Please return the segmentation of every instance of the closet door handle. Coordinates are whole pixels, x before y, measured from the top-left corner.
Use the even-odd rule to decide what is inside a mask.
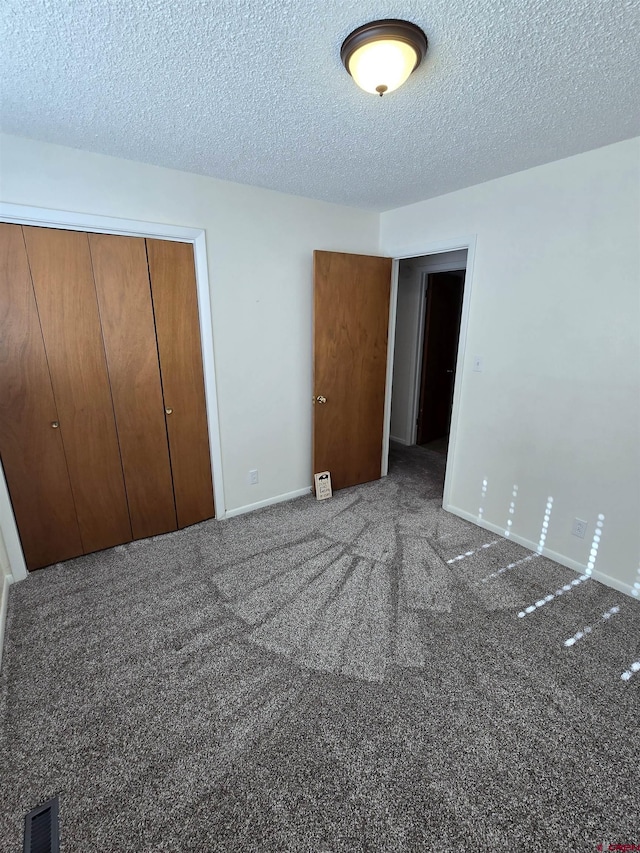
[[[54,430],[55,429],[59,428],[59,422],[57,421],[53,421],[51,422],[51,426]]]
[[[168,415],[172,414],[173,410],[172,408],[168,407],[165,408],[165,413]]]

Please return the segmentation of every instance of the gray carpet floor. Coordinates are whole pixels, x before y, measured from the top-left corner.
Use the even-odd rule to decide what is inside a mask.
[[[495,851],[595,851],[598,844],[640,843],[640,673],[620,678],[640,656],[640,603],[442,511],[443,456],[414,447],[393,452],[389,478],[340,492],[325,503],[306,497],[228,521],[203,523],[184,531],[126,545],[39,571],[11,589],[0,685],[1,759],[0,852],[20,851],[24,813],[58,793],[63,853],[167,851]]]

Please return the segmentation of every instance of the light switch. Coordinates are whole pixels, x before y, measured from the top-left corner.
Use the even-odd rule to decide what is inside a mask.
[[[483,356],[475,355],[473,361],[473,370],[476,372],[483,372]]]

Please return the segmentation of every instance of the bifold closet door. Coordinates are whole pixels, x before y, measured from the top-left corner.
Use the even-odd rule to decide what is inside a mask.
[[[23,230],[41,325],[81,536],[85,552],[99,550],[131,540],[132,536],[110,388],[93,277],[87,233],[24,226]]]
[[[169,452],[145,243],[144,239],[102,234],[89,234],[89,240],[98,302],[133,535],[137,539],[175,530],[177,526]]]
[[[183,527],[214,516],[214,505],[207,423],[193,248],[191,244],[146,239],[165,407],[178,526]]]
[[[0,452],[17,525],[20,531],[27,568],[34,569],[82,554],[84,549],[80,535],[56,407],[46,357],[21,226],[0,223]]]

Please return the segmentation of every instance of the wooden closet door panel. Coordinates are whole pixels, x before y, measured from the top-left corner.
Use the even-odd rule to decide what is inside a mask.
[[[0,223],[0,452],[27,566],[33,569],[82,554],[83,550],[67,468],[60,429],[51,427],[58,419],[31,280],[21,226]]]
[[[89,240],[98,302],[133,534],[133,538],[142,538],[176,529],[177,525],[163,400],[145,243],[144,239],[102,234],[89,234]]]
[[[167,416],[167,423],[178,525],[183,527],[214,516],[214,505],[203,374],[193,248],[190,244],[147,239],[147,248],[165,407],[172,410]]]
[[[25,226],[24,233],[38,309],[65,448],[67,461],[83,544],[87,553],[131,540],[132,536],[97,304],[87,233]]]

